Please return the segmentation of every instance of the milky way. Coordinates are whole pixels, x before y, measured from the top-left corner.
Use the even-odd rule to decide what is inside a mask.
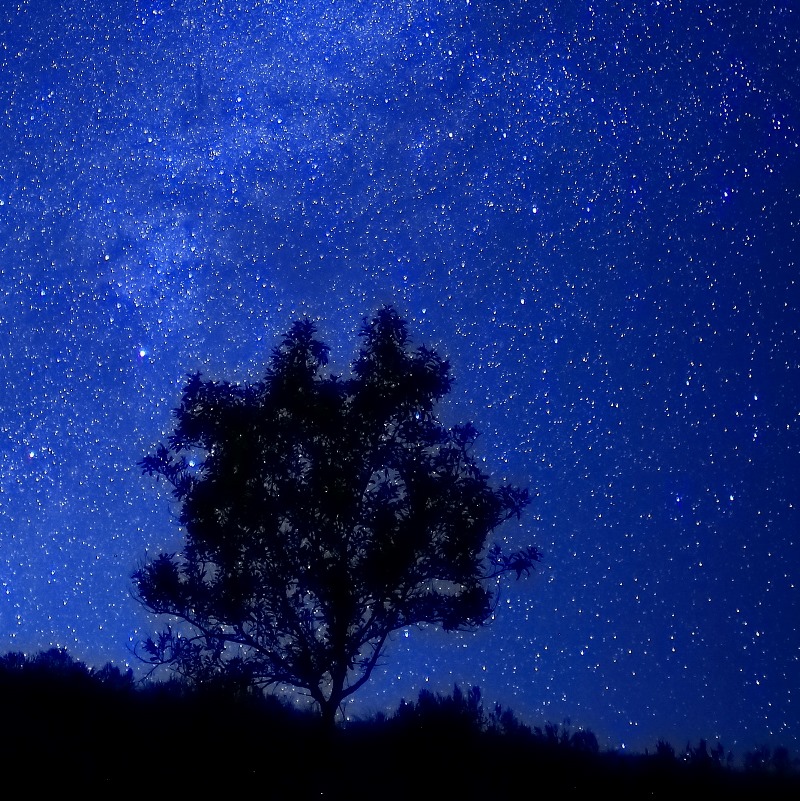
[[[663,737],[679,747],[703,737],[740,753],[761,743],[800,748],[799,380],[797,263],[800,173],[798,13],[786,2],[733,10],[712,2],[367,2],[322,0],[214,2],[19,2],[0,17],[0,649],[32,651],[58,644],[90,664],[135,662],[130,649],[158,625],[130,597],[130,573],[150,554],[181,545],[168,492],[141,476],[136,462],[166,435],[187,372],[245,382],[261,376],[277,338],[303,314],[317,320],[338,372],[347,371],[362,320],[388,302],[408,318],[412,336],[450,359],[457,385],[440,411],[446,422],[474,421],[487,471],[531,488],[534,502],[521,522],[497,532],[514,544],[538,544],[546,556],[535,578],[505,586],[494,624],[475,634],[402,631],[389,646],[384,666],[347,712],[387,709],[420,690],[475,685],[532,724],[566,719],[595,731],[604,745],[642,750]]]

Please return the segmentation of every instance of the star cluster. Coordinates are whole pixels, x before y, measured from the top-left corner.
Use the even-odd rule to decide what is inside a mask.
[[[615,748],[717,738],[738,752],[765,742],[798,750],[800,680],[798,490],[800,451],[797,263],[800,189],[798,13],[788,1],[729,8],[722,3],[496,0],[273,0],[61,1],[17,3],[0,11],[0,643],[7,650],[62,646],[91,664],[132,661],[131,645],[157,625],[130,597],[130,575],[146,555],[181,543],[168,493],[140,475],[136,462],[168,433],[186,373],[244,381],[261,375],[276,339],[302,314],[316,319],[339,373],[347,369],[362,320],[385,302],[398,306],[415,338],[450,358],[457,384],[440,414],[448,422],[474,421],[487,471],[532,489],[530,514],[499,533],[518,545],[536,543],[546,556],[535,578],[504,588],[493,625],[473,635],[409,630],[392,642],[380,673],[352,704],[351,712],[395,706],[401,696],[474,684],[533,724],[569,718]]]

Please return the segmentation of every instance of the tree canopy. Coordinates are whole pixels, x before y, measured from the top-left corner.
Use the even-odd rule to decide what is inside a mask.
[[[367,682],[392,631],[425,623],[456,631],[481,626],[491,617],[498,576],[528,574],[541,556],[533,546],[509,555],[486,538],[506,520],[519,515],[529,501],[527,490],[506,484],[495,487],[479,468],[471,450],[477,433],[470,424],[447,429],[437,419],[433,407],[451,388],[450,366],[432,350],[411,346],[405,322],[392,307],[384,307],[361,330],[362,343],[349,378],[341,379],[327,371],[329,348],[316,338],[314,325],[306,320],[296,322],[277,348],[263,380],[246,386],[190,375],[177,410],[174,434],[141,462],[144,472],[167,480],[178,502],[186,541],[180,553],[163,553],[143,565],[133,576],[138,599],[153,612],[173,616],[186,625],[171,627],[143,643],[145,657],[154,664],[169,663],[183,675],[200,682],[222,678],[247,686],[289,685],[309,693],[331,724],[341,701]]]

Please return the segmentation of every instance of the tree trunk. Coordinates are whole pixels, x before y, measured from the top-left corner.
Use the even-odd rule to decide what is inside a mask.
[[[329,732],[333,732],[335,729],[335,722],[338,703],[332,697],[321,704],[321,717],[324,729]]]
[[[334,696],[326,699],[321,691],[313,694],[319,705],[322,725],[319,738],[317,742],[317,751],[314,761],[314,784],[318,789],[318,796],[336,798],[343,797],[344,788],[349,784],[344,781],[343,770],[336,735],[336,713],[339,705]]]

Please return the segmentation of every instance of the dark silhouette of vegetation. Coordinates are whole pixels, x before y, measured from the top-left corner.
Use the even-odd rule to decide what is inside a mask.
[[[431,350],[410,346],[406,323],[388,306],[365,325],[352,377],[343,380],[326,372],[328,352],[309,321],[297,321],[275,351],[265,380],[245,387],[190,376],[177,411],[175,434],[142,462],[144,472],[167,479],[180,506],[180,520],[186,531],[186,544],[180,554],[162,554],[134,573],[137,595],[149,610],[179,618],[188,628],[169,628],[144,644],[143,656],[155,665],[169,664],[181,675],[199,683],[222,683],[240,690],[287,685],[310,694],[330,726],[342,701],[368,680],[392,631],[429,623],[451,631],[480,627],[491,617],[497,580],[502,574],[528,575],[541,556],[533,546],[509,555],[497,545],[487,546],[487,536],[528,504],[528,491],[506,484],[493,488],[471,451],[477,433],[469,424],[446,429],[433,414],[435,405],[452,387],[448,363]]]
[[[759,748],[744,757],[744,767],[734,767],[722,747],[701,741],[678,756],[671,744],[660,741],[651,755],[602,751],[593,732],[548,723],[530,728],[505,707],[485,711],[478,688],[455,688],[450,696],[422,691],[416,701],[402,703],[394,713],[349,721],[331,732],[316,714],[301,711],[269,694],[241,693],[230,687],[191,683],[176,677],[167,681],[134,683],[130,673],[109,665],[96,671],[56,649],[29,657],[14,652],[0,658],[1,757],[8,783],[16,776],[43,791],[80,790],[82,794],[129,792],[138,795],[250,792],[266,798],[352,798],[355,786],[386,800],[443,797],[464,799],[605,796],[627,799],[688,797],[797,799],[800,795],[798,765],[784,748]]]

